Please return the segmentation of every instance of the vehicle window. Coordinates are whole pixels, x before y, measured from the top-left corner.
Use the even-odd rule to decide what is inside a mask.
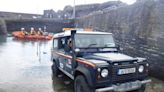
[[[75,43],[76,47],[82,48],[95,47],[115,47],[115,43],[111,34],[76,34],[75,37]]]
[[[58,49],[64,49],[65,43],[65,38],[59,38],[58,43]]]
[[[58,47],[58,43],[57,39],[54,39],[53,42],[53,48],[57,48]]]
[[[67,37],[66,40],[65,46],[65,50],[66,52],[70,52],[72,47],[72,41],[70,37]]]

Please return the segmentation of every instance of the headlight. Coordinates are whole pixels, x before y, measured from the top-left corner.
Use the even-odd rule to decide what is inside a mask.
[[[144,70],[144,66],[142,65],[140,65],[138,70],[141,74]]]
[[[101,74],[102,77],[104,78],[108,76],[108,70],[106,69],[102,69]]]

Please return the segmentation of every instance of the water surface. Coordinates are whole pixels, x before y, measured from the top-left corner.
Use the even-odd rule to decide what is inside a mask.
[[[52,41],[27,41],[18,40],[14,39],[11,37],[0,36],[0,92],[71,92],[69,86],[64,84],[64,81],[60,80],[60,78],[52,78],[51,69],[52,62],[50,60],[50,55],[51,45]]]

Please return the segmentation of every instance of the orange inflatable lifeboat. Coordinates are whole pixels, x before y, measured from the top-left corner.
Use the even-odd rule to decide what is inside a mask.
[[[34,34],[32,35],[22,31],[14,31],[16,32],[12,32],[12,35],[16,38],[21,39],[25,39],[29,40],[27,39],[32,40],[51,40],[53,37],[53,35],[48,33],[40,35],[38,34]]]

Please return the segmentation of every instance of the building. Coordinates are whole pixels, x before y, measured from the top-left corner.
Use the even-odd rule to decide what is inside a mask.
[[[43,18],[58,18],[58,16],[56,12],[52,9],[48,10],[44,10]]]

